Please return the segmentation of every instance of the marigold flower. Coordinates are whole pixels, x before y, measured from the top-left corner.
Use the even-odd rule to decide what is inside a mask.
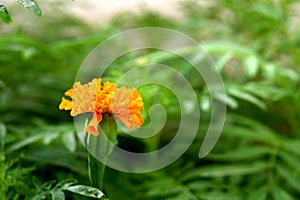
[[[62,96],[62,100],[59,106],[59,109],[63,110],[71,110],[71,116],[76,116],[83,113],[94,113],[87,127],[85,127],[85,131],[92,134],[96,136],[99,134],[98,129],[98,124],[101,122],[103,114],[107,114],[110,116],[114,116],[122,122],[126,126],[128,130],[132,129],[134,127],[139,127],[145,122],[140,114],[140,110],[144,109],[143,100],[140,94],[134,88],[130,89],[125,87],[117,88],[115,83],[109,82],[105,82],[102,86],[101,81],[100,77],[99,79],[94,79],[90,82],[82,85],[81,83],[77,82],[73,83],[73,88],[65,92],[65,96],[71,98],[69,100]]]

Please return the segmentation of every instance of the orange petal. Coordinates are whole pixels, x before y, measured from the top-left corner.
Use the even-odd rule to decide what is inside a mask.
[[[62,100],[59,106],[60,111],[61,110],[65,109],[66,110],[71,110],[72,108],[72,102],[68,100],[63,97],[62,96]]]
[[[141,115],[134,113],[136,114],[131,114],[130,116],[132,121],[136,127],[140,127],[144,122],[143,117],[142,119]]]
[[[125,127],[129,130],[130,130],[134,127],[133,126],[130,120],[129,120],[125,117],[120,115],[116,115],[116,116],[120,121],[124,126],[125,124]]]
[[[65,92],[65,96],[67,96],[73,98],[74,91],[73,87],[72,89],[70,89]]]
[[[89,133],[95,136],[98,136],[99,134],[98,129],[98,125],[102,119],[102,115],[101,118],[95,113],[94,113],[92,118],[89,123],[87,127],[85,127],[84,131]],[[98,121],[98,116],[101,119],[99,120]]]
[[[99,134],[99,133],[97,129],[97,127],[92,126],[88,126],[86,127],[85,127],[84,131],[91,134],[95,136],[98,136]]]

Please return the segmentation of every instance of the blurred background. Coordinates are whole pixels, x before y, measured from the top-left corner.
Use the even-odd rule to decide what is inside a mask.
[[[201,116],[197,138],[185,154],[173,164],[156,172],[141,174],[132,174],[121,172],[108,168],[105,175],[104,192],[109,199],[137,199],[200,200],[269,199],[299,199],[300,193],[300,74],[300,37],[299,14],[300,4],[295,0],[255,0],[251,1],[223,0],[201,1],[194,0],[170,1],[144,0],[116,1],[37,1],[37,5],[25,8],[15,1],[1,1],[9,13],[13,22],[7,24],[8,16],[0,3],[0,6],[0,38],[0,199],[90,199],[81,195],[72,193],[65,188],[72,183],[83,185],[90,185],[87,167],[87,152],[77,137],[73,121],[67,112],[59,111],[58,106],[65,91],[72,87],[77,71],[87,54],[102,41],[124,30],[139,27],[164,27],[179,31],[198,41],[211,56],[222,76],[227,94],[227,113],[225,125],[221,137],[212,152],[203,159],[198,159],[198,152],[209,124],[211,113],[210,96],[202,79],[194,78],[195,72],[191,66],[177,57],[167,55],[151,50],[136,54],[125,55],[113,63],[112,70],[105,73],[108,80],[116,80],[131,67],[140,66],[140,58],[172,66],[189,80],[199,100]],[[157,102],[163,105],[168,115],[167,123],[157,135],[148,139],[139,139],[120,132],[119,144],[122,148],[136,152],[148,152],[161,147],[171,141],[177,129],[180,116],[180,108],[175,97],[170,91],[155,87],[139,89],[145,103],[144,120],[149,124],[148,108]],[[145,76],[151,76],[145,70]],[[41,9],[42,15],[38,15]]]

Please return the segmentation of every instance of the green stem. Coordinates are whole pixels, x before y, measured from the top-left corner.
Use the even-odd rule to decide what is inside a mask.
[[[88,153],[88,160],[89,174],[89,178],[92,186],[95,187],[100,188],[98,189],[103,190],[104,177],[105,171],[105,165],[106,163],[99,162],[91,153]]]
[[[101,190],[103,190],[104,182],[105,169],[108,156],[110,155],[112,151],[117,138],[116,125],[114,120],[113,117],[108,116],[104,116],[101,122],[101,127],[102,131],[96,137],[89,134],[87,137],[87,146],[89,151],[88,156],[88,160],[89,176],[92,186],[99,188]]]

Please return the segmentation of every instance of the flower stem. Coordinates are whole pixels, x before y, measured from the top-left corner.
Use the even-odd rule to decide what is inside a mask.
[[[89,149],[88,158],[89,176],[92,186],[99,188],[101,190],[103,190],[105,169],[108,156],[110,155],[116,142],[117,138],[116,125],[114,120],[113,117],[109,116],[104,116],[101,123],[101,128],[102,130],[98,136],[94,136],[90,134],[88,135],[87,139],[88,151]]]
[[[105,164],[107,163],[102,163],[103,161],[101,162],[96,159],[91,153],[88,153],[88,160],[89,174],[89,178],[92,186],[96,187],[101,190],[103,190],[104,177],[105,171]]]

